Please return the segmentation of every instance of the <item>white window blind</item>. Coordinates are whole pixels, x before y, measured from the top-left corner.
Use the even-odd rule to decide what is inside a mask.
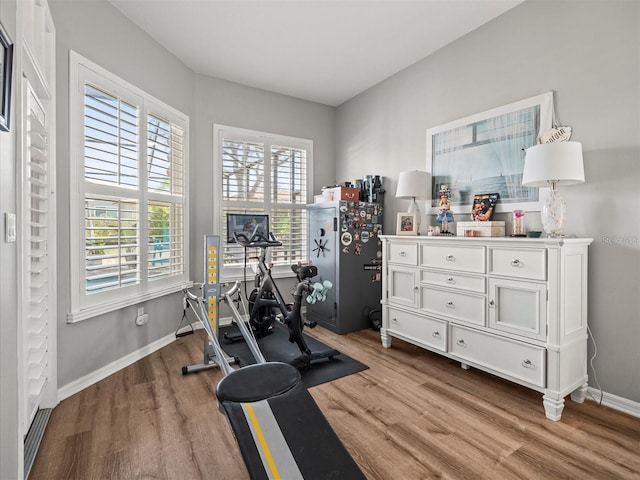
[[[138,166],[139,134],[139,109],[137,105],[131,105],[118,96],[108,93],[87,83],[85,87],[84,140],[84,154],[85,180],[89,182],[107,185],[137,187],[139,178]]]
[[[86,183],[85,210],[85,294],[95,294],[140,283],[141,266],[140,259],[139,200],[134,198],[127,201],[117,197],[133,195],[139,184],[138,156],[140,147],[139,107],[118,96],[86,82],[84,89],[84,179]],[[109,186],[113,195],[96,195],[101,191],[97,186]]]
[[[187,226],[188,206],[186,191],[188,118],[74,53],[72,54],[72,73],[77,72],[72,84],[78,85],[77,97],[72,95],[72,111],[77,114],[77,122],[72,121],[72,144],[79,145],[74,163],[79,164],[78,182],[83,186],[76,201],[82,204],[81,222],[72,222],[72,239],[81,232],[82,244],[77,247],[83,251],[82,260],[75,270],[80,273],[72,280],[77,288],[68,320],[75,321],[174,291],[188,282]]]
[[[184,129],[165,118],[155,115],[149,115],[147,119],[147,175],[149,200],[147,204],[148,249],[147,266],[147,275],[150,280],[156,280],[184,274],[186,269],[185,258],[185,239],[184,186],[185,182],[184,169],[185,154]]]
[[[24,396],[27,406],[25,425],[29,425],[35,415],[40,404],[45,385],[48,380],[50,358],[48,354],[50,349],[48,331],[51,320],[52,288],[52,257],[50,235],[51,212],[52,208],[51,189],[50,139],[47,112],[41,103],[36,93],[27,80],[24,80],[26,100],[25,144],[25,173],[26,183],[25,210],[27,217],[22,241],[25,254],[25,287],[23,292],[25,313],[24,338],[25,361],[24,366]]]
[[[243,130],[230,127],[217,126],[213,129],[216,140],[216,165],[220,165],[216,182],[220,187],[219,199],[222,206],[219,224],[223,239],[227,239],[226,224],[226,215],[232,213],[269,214],[270,230],[284,245],[269,249],[270,261],[275,265],[275,272],[290,273],[289,266],[294,263],[308,260],[307,245],[306,208],[311,190],[312,141]],[[245,249],[235,244],[226,244],[223,253],[224,275],[237,276],[245,264]],[[246,252],[249,258],[257,256],[257,252]]]

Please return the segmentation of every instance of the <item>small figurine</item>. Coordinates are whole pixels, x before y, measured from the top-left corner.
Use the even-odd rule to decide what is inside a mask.
[[[449,200],[450,194],[449,188],[445,185],[441,185],[440,192],[440,198],[439,205],[440,213],[436,216],[436,221],[441,224],[441,234],[446,235],[450,235],[451,233],[448,229],[448,223],[454,221],[453,213],[450,211],[451,205]]]

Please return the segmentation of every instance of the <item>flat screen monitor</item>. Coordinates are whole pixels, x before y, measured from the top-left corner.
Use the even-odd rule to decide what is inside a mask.
[[[234,236],[234,233],[239,234],[244,234],[249,241],[257,232],[263,235],[265,239],[269,239],[269,216],[265,214],[227,214],[227,243],[236,243]]]

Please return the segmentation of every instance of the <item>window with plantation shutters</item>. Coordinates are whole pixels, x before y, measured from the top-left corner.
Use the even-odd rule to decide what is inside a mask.
[[[282,242],[282,246],[268,249],[276,273],[290,273],[290,264],[308,260],[307,245],[306,208],[312,190],[310,177],[313,141],[217,125],[214,130],[216,177],[214,181],[218,188],[218,196],[221,207],[217,221],[223,239],[227,239],[226,216],[231,213],[268,214],[270,221],[270,231]],[[245,266],[245,252],[243,247],[233,244],[225,244],[223,251],[223,275],[229,278],[242,274]],[[246,256],[250,264],[259,253],[249,251]]]
[[[72,267],[72,311],[68,316],[69,321],[79,320],[178,290],[188,281],[186,244],[188,207],[185,185],[187,165],[187,117],[72,52],[72,85],[79,87],[71,95],[72,128],[71,135],[76,168],[71,169],[81,187],[71,203],[77,206],[78,217],[72,217],[72,246],[75,240],[80,255]]]

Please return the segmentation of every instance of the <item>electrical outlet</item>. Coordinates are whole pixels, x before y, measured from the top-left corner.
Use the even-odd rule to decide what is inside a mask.
[[[143,314],[137,316],[135,320],[136,325],[140,326],[144,325],[148,322],[149,316],[149,314],[147,314],[143,313]]]

